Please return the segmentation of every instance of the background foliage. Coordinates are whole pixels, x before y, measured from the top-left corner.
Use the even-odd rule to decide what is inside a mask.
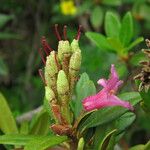
[[[84,73],[83,77],[89,81],[85,83],[86,84],[81,86],[82,79],[77,85],[78,89],[76,89],[77,99],[78,101],[88,95],[88,92],[81,95],[79,89],[92,88],[94,82],[96,86],[96,81],[101,77],[108,76],[108,73],[110,64],[114,63],[121,78],[125,80],[125,84],[121,90],[121,91],[134,91],[136,87],[132,86],[134,81],[132,79],[134,75],[138,72],[138,62],[144,58],[144,55],[140,52],[141,48],[146,47],[144,43],[140,43],[143,39],[150,38],[149,34],[150,32],[150,20],[149,16],[150,12],[150,0],[87,0],[83,1],[77,0],[75,1],[76,5],[71,8],[75,7],[76,10],[65,13],[62,4],[63,1],[47,0],[44,1],[40,0],[24,0],[20,1],[16,0],[1,0],[0,5],[0,90],[6,98],[14,116],[17,117],[23,113],[39,106],[43,103],[44,91],[44,87],[37,70],[42,67],[42,64],[38,52],[38,48],[41,46],[40,41],[42,35],[45,35],[53,48],[57,50],[57,42],[58,42],[53,33],[54,24],[56,23],[60,24],[60,29],[64,25],[68,25],[68,35],[69,39],[73,39],[80,23],[83,27],[83,33],[81,37],[80,44],[83,58],[81,72],[86,72],[89,76],[89,77]],[[146,118],[141,108],[137,108],[136,112],[138,117],[135,121],[134,127],[129,129],[130,132],[125,136],[123,142],[125,141],[131,145],[140,144],[145,144],[150,136],[150,123]],[[77,116],[80,110],[81,109],[76,109],[80,106],[74,106],[74,108]],[[126,60],[126,55],[131,56],[127,62]],[[93,87],[92,93],[95,93],[95,87]],[[31,131],[34,132],[41,132],[39,131]],[[118,41],[119,38],[121,42]]]

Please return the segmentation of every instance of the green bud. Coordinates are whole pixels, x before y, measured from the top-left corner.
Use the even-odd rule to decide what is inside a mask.
[[[69,73],[70,87],[71,93],[73,91],[75,83],[77,79],[79,71],[81,64],[81,52],[80,51],[76,51],[71,57],[69,67]]]
[[[55,93],[56,91],[56,80],[57,74],[59,70],[57,62],[56,63],[57,55],[56,56],[55,51],[52,51],[48,57],[47,55],[47,58],[45,68],[45,78],[47,86],[48,86],[54,90]]]
[[[80,47],[79,49],[79,44],[78,40],[74,39],[71,44],[71,49],[73,53],[77,51],[81,52]]]
[[[45,96],[48,102],[50,103],[53,102],[51,103],[56,102],[56,101],[55,95],[52,89],[47,86],[45,86]]]
[[[83,137],[79,139],[77,150],[83,150],[84,148],[84,141]]]
[[[58,74],[57,83],[57,88],[58,96],[61,106],[61,112],[64,119],[67,123],[68,124],[72,123],[71,122],[71,114],[69,106],[70,93],[69,90],[69,85],[67,77],[64,71],[62,70],[60,70]]]
[[[58,95],[66,95],[64,94],[69,93],[69,85],[67,77],[64,71],[62,70],[60,70],[58,74],[57,83],[57,89]]]
[[[72,52],[71,53],[71,48],[69,42],[70,41],[65,40],[67,41],[61,41],[63,40],[59,41],[58,48],[58,57],[60,61],[62,61],[64,56],[65,55],[69,55],[70,56]]]
[[[77,51],[74,53],[73,54],[71,57],[69,67],[69,72],[71,73],[72,70],[75,70],[73,71],[78,72],[80,68],[81,64],[81,52],[79,51]]]

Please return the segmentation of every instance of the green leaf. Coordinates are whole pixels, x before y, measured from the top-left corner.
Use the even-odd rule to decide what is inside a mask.
[[[32,126],[30,133],[36,135],[46,135],[50,129],[49,128],[49,116],[47,112],[43,110],[38,114],[36,115],[38,116],[36,116],[34,124]]]
[[[107,40],[106,37],[101,34],[93,32],[86,32],[86,34],[85,34],[96,46],[102,50],[107,51],[112,51],[112,49]]]
[[[119,132],[124,130],[130,126],[132,124],[136,117],[134,113],[130,112],[128,112],[126,113],[119,118],[116,122],[116,127],[119,131]]]
[[[120,31],[119,36],[119,38],[121,42],[124,46],[128,46],[129,43],[133,37],[133,21],[132,16],[130,12],[127,12],[123,18]]]
[[[18,133],[22,134],[27,135],[29,131],[29,125],[28,121],[25,121],[21,123],[20,132]]]
[[[74,113],[76,118],[77,116],[78,118],[78,116],[80,113],[82,109],[82,100],[88,96],[96,94],[96,89],[94,83],[91,81],[86,73],[83,73],[80,78],[81,79],[77,82],[76,89],[76,96],[77,96],[75,100]]]
[[[18,34],[14,33],[2,32],[0,32],[0,40],[5,40],[12,39],[21,40],[22,38],[22,36]]]
[[[118,130],[114,128],[113,124],[112,122],[110,127],[110,124],[107,124],[96,127],[96,129],[94,139],[94,150],[97,150],[102,149],[102,146],[103,148],[106,142],[108,144],[109,141],[111,136]]]
[[[0,14],[0,28],[2,28],[6,23],[14,18],[14,16],[12,15]]]
[[[14,133],[18,133],[18,131],[17,126],[11,111],[6,100],[2,94],[0,92],[0,129],[3,133],[7,134]]]
[[[0,136],[0,144],[15,145],[25,145],[30,141],[34,139],[40,137],[38,136],[30,135],[16,134],[7,134],[9,135],[4,135]]]
[[[107,12],[105,18],[105,25],[104,23],[105,27],[105,31],[107,36],[110,37],[112,37],[115,38],[113,37],[118,38],[119,37],[120,25],[121,27],[120,21],[118,17],[115,13],[109,12]]]
[[[96,27],[96,29],[100,27],[103,21],[103,18],[104,14],[103,9],[99,6],[94,7],[94,11],[93,9],[90,19],[92,24],[95,29]]]
[[[137,145],[130,148],[129,150],[144,150],[144,145],[140,144],[141,145]]]
[[[114,120],[118,118],[128,111],[129,111],[129,110],[123,107],[117,106],[113,106],[115,107],[108,107],[100,109],[92,113],[91,114],[86,120],[85,118],[85,121],[80,124],[79,123],[79,128],[78,128],[81,133],[86,129],[91,127],[95,127],[96,126],[105,124]],[[133,106],[137,104],[137,103],[141,101],[141,97],[138,92],[129,92],[127,93],[121,94],[119,97],[123,100],[129,101]],[[101,117],[104,116],[106,117]]]
[[[129,45],[126,49],[128,51],[132,49],[132,48],[142,42],[144,39],[143,37],[140,37],[138,38]]]
[[[100,3],[107,5],[116,6],[121,5],[121,1],[119,0],[104,0]]]
[[[1,57],[0,58],[0,75],[4,76],[8,75],[8,67],[7,66]]]
[[[123,45],[122,44],[118,39],[114,38],[107,38],[108,43],[111,45],[112,49],[113,49],[118,53],[122,53],[124,49]]]
[[[24,149],[25,150],[43,150],[48,148],[59,144],[67,140],[67,137],[65,136],[46,136],[44,137],[39,137],[38,139],[34,139],[27,144]]]

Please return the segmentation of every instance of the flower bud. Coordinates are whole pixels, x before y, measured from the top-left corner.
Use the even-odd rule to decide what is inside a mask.
[[[77,51],[81,51],[80,52],[82,51],[80,50],[78,40],[74,39],[71,44],[71,49],[73,53]]]
[[[58,48],[58,57],[61,62],[62,62],[64,55],[69,55],[70,56],[72,52],[71,53],[71,48],[69,42],[70,41],[65,40],[67,41],[61,41],[63,40],[59,41]]]
[[[71,115],[69,107],[69,101],[70,97],[69,90],[69,85],[67,77],[64,71],[62,70],[60,70],[58,74],[57,83],[57,87],[58,97],[60,102],[61,108],[61,112],[64,119],[67,124],[70,124],[71,120]]]
[[[59,62],[56,62],[57,56],[55,53],[57,52],[53,51],[52,51],[50,55],[48,56],[47,57],[45,68],[45,78],[47,86],[49,86],[54,92],[55,94],[56,92],[56,79],[58,71],[59,71],[58,65],[57,63]]]
[[[52,89],[47,86],[45,86],[45,96],[47,100],[49,103],[49,104],[52,103],[56,103],[57,102],[55,96],[55,95]]]
[[[58,95],[63,96],[61,95],[65,95],[69,93],[69,85],[67,77],[64,71],[62,70],[60,70],[58,74],[57,83],[57,89]]]
[[[76,53],[75,51],[71,57],[69,67],[69,72],[70,86],[71,92],[73,89],[78,76],[79,71],[81,64],[81,52],[80,51],[76,51]]]

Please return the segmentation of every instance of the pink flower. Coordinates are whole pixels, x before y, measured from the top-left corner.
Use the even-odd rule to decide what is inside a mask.
[[[118,87],[124,82],[120,80],[119,79],[118,75],[115,69],[113,63],[111,66],[111,75],[109,79],[108,80],[104,79],[99,79],[97,83],[102,86],[103,86],[103,89],[95,95],[91,96],[88,97],[84,99],[82,103],[85,110],[90,111],[95,109],[99,109],[104,107],[113,106],[121,106],[129,109],[133,111],[134,108],[133,108],[129,102],[121,100],[115,95],[116,91],[117,93]]]

